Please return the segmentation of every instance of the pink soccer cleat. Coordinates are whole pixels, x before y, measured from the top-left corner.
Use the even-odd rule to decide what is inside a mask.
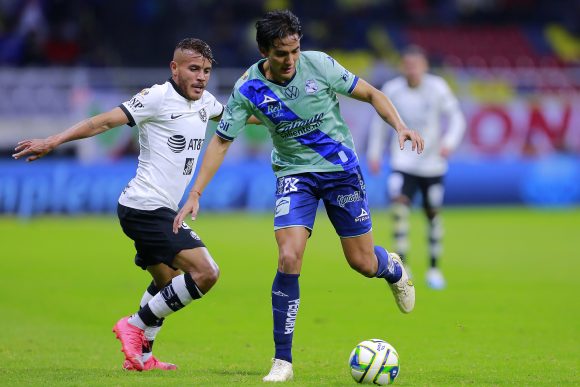
[[[158,359],[153,356],[151,356],[148,360],[144,362],[143,367],[143,371],[147,371],[155,369],[163,370],[168,371],[177,369],[177,366],[175,364],[164,362],[159,361]],[[123,363],[123,368],[128,371],[134,371],[136,370],[133,365],[129,360],[125,360],[124,365]]]
[[[134,370],[140,371],[144,370],[144,365],[142,361],[142,346],[148,346],[148,341],[145,339],[143,330],[135,326],[128,323],[128,317],[124,317],[117,322],[113,328],[113,331],[121,342],[122,346],[122,351],[125,355],[126,361],[131,364]]]

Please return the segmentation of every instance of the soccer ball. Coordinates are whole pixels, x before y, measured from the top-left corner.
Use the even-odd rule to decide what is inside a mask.
[[[387,385],[393,383],[399,372],[399,357],[397,352],[394,347],[385,341],[378,339],[372,339],[361,342],[357,345],[350,354],[349,365],[353,379],[358,383],[363,384]]]

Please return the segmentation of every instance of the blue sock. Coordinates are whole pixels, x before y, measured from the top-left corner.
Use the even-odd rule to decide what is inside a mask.
[[[399,264],[389,257],[387,250],[380,246],[375,246],[374,249],[378,262],[378,269],[375,277],[384,278],[387,282],[391,283],[395,283],[401,278],[402,274],[402,270]]]
[[[278,271],[275,277],[272,287],[272,306],[274,327],[273,331],[275,346],[275,358],[287,361],[292,363],[292,344],[294,328],[295,323],[300,301],[299,294],[299,284],[298,280],[299,274],[288,274]]]

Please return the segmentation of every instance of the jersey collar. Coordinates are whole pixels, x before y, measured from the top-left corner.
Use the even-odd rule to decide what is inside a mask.
[[[178,85],[174,82],[172,78],[170,77],[168,81],[169,81],[172,86],[177,93],[188,101],[192,101],[193,103],[193,100],[189,99],[181,90]]]
[[[296,77],[298,70],[298,66],[296,66],[296,70],[292,78],[285,82],[279,82],[267,78],[265,73],[264,66],[266,59],[261,59],[258,63],[257,65],[258,69],[264,78],[268,81],[277,85],[284,87],[288,86],[294,79]]]

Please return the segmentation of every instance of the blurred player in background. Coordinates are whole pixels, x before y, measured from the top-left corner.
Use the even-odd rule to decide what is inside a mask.
[[[427,285],[435,290],[445,288],[445,280],[438,266],[442,248],[443,229],[440,212],[443,201],[444,188],[443,183],[448,166],[447,159],[459,144],[465,131],[465,120],[456,98],[443,78],[427,73],[428,61],[424,52],[419,46],[410,46],[402,54],[402,75],[384,84],[381,91],[390,98],[399,111],[404,121],[412,127],[420,128],[426,144],[425,150],[419,157],[408,150],[399,151],[397,137],[391,139],[390,160],[392,172],[388,180],[388,189],[391,202],[394,222],[394,236],[396,251],[406,264],[409,247],[409,215],[414,196],[420,190],[422,197],[424,211],[428,221],[428,230],[430,265],[427,275]],[[387,126],[383,121],[375,117],[372,122],[370,131],[367,156],[370,169],[374,174],[381,170],[383,150],[387,140]],[[447,130],[443,132],[441,122],[443,116],[447,116]]]
[[[173,224],[175,230],[189,213],[195,218],[199,209],[199,196],[221,164],[230,145],[244,127],[247,119],[254,115],[268,128],[273,142],[272,166],[277,178],[274,227],[278,250],[278,270],[272,286],[272,305],[274,325],[275,355],[270,373],[262,379],[268,382],[282,382],[292,379],[292,339],[300,302],[298,278],[307,241],[312,231],[319,201],[323,200],[328,214],[340,239],[346,259],[351,267],[365,276],[382,278],[388,282],[400,310],[407,314],[414,308],[415,291],[398,256],[389,253],[382,247],[374,245],[371,223],[364,182],[350,131],[340,114],[337,93],[361,100],[372,105],[379,115],[395,128],[401,150],[406,140],[411,140],[412,149],[420,153],[423,148],[423,140],[417,132],[408,129],[400,119],[389,99],[381,92],[348,71],[331,57],[321,52],[300,52],[301,26],[297,17],[287,10],[270,12],[256,23],[258,47],[263,59],[252,65],[236,84],[216,133],[209,144],[197,178],[187,201]]]
[[[137,126],[139,130],[140,155],[136,175],[121,193],[118,206],[118,215],[123,232],[134,241],[136,251],[135,264],[148,271],[154,279],[143,295],[138,312],[117,322],[113,330],[120,341],[125,355],[124,369],[141,371],[154,369],[171,370],[177,369],[174,364],[159,361],[152,354],[153,342],[165,318],[208,292],[217,281],[219,274],[218,268],[199,236],[184,223],[177,226],[177,233],[173,233],[173,224],[179,202],[193,175],[205,136],[208,120],[219,120],[224,108],[206,89],[214,61],[210,47],[202,40],[189,38],[177,43],[170,66],[172,77],[166,82],[141,91],[130,100],[109,111],[80,122],[65,131],[48,138],[20,141],[13,158],[27,157],[28,162],[42,157],[63,143],[93,136],[122,125]]]

